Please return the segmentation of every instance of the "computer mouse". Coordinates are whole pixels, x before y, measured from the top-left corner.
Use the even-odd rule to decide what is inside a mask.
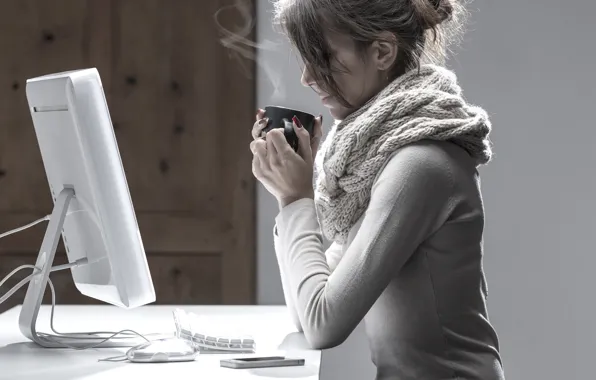
[[[137,363],[155,363],[194,361],[199,353],[188,341],[178,338],[168,338],[147,342],[139,345],[132,348],[127,351],[126,355],[129,361]]]

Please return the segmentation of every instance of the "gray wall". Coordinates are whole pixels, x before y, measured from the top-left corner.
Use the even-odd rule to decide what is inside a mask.
[[[489,285],[489,306],[491,318],[498,330],[508,380],[542,379],[587,379],[596,377],[593,367],[596,336],[596,297],[592,295],[596,285],[593,274],[596,263],[594,240],[596,231],[596,156],[596,123],[593,116],[596,105],[595,40],[596,34],[592,21],[596,10],[596,2],[585,0],[476,0],[473,4],[473,19],[463,47],[450,64],[458,74],[468,100],[486,108],[492,116],[494,131],[492,136],[496,154],[494,161],[481,171],[487,217],[485,240],[485,264]],[[258,80],[258,102],[262,105],[272,102],[317,112],[324,111],[317,98],[299,84],[299,69],[287,46],[282,43],[276,52],[266,51],[261,54],[259,64],[273,64],[286,85],[283,92],[275,93],[262,68]],[[261,187],[258,193],[258,299],[261,304],[278,304],[284,302],[272,244],[271,231],[277,210],[275,203]],[[373,378],[374,371],[370,363],[361,328],[344,345],[324,353],[323,375],[333,378],[352,379]],[[271,8],[268,0],[260,0],[258,7],[258,34],[260,40],[284,41],[273,32],[269,23]]]

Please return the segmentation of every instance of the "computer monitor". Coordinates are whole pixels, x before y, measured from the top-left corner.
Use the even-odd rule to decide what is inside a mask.
[[[70,269],[75,285],[83,295],[123,308],[135,308],[155,301],[155,293],[146,257],[99,73],[93,68],[52,74],[29,79],[26,86],[26,95],[54,206],[36,264],[42,270],[30,281],[19,318],[20,330],[25,336],[44,347],[62,346],[55,339],[49,340],[36,331],[36,320],[61,234],[69,262],[86,258],[87,264]],[[84,344],[80,339],[68,345]],[[107,345],[118,346],[117,341]]]

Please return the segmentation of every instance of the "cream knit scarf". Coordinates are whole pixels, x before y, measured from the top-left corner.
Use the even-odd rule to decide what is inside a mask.
[[[468,104],[463,98],[455,74],[444,68],[432,65],[423,65],[420,70],[414,69],[399,77],[363,106],[345,119],[335,124],[321,145],[315,161],[316,187],[315,200],[318,217],[324,234],[327,238],[341,244],[345,243],[350,230],[366,210],[370,199],[372,185],[378,173],[393,153],[404,145],[425,139],[438,140],[448,140],[462,147],[476,160],[477,165],[485,164],[491,159],[491,147],[488,137],[491,127],[487,114],[483,109]]]

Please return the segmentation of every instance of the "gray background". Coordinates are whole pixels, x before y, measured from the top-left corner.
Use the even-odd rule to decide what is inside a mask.
[[[585,0],[475,0],[471,7],[473,15],[464,44],[449,64],[457,72],[468,101],[487,108],[493,120],[494,162],[480,170],[487,217],[485,239],[485,267],[488,279],[490,316],[498,331],[507,380],[535,379],[595,379],[594,357],[596,299],[593,295],[596,282],[592,276],[595,263],[596,209],[595,137],[596,81],[593,74],[596,44],[593,24],[596,2]],[[325,126],[329,128],[330,118],[311,91],[302,87],[297,62],[282,38],[273,31],[270,24],[272,6],[268,0],[258,0],[258,41],[279,41],[276,51],[266,50],[259,53],[258,102],[261,106],[272,103],[300,108],[327,116]],[[260,186],[258,192],[258,301],[262,304],[284,304],[271,233],[277,208],[273,198]],[[322,376],[340,379],[371,379],[375,375],[361,327],[340,347],[324,352]],[[266,74],[267,67],[276,68],[273,82]],[[272,83],[282,79],[285,86],[275,91]]]

